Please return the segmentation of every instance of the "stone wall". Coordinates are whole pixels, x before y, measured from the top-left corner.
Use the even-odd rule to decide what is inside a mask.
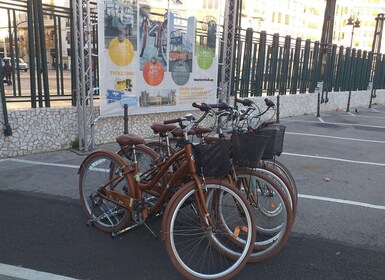
[[[75,107],[67,107],[63,108],[44,108],[8,110],[8,114],[9,122],[13,132],[12,136],[5,136],[0,132],[0,158],[8,157],[12,157],[71,148],[73,143],[77,137],[78,132],[77,123],[77,111]],[[298,95],[288,95],[280,97],[280,118],[306,114],[316,114],[317,110],[317,94],[302,94]],[[145,138],[153,136],[150,126],[153,122],[179,117],[189,113],[200,114],[197,110],[189,112],[153,113],[155,114],[137,115],[129,116],[129,133],[135,133]],[[110,143],[115,141],[116,136],[123,133],[124,127],[123,117],[110,117],[108,118],[100,118],[96,121],[95,128],[95,144]],[[321,112],[336,110],[346,110],[348,98],[348,92],[331,92],[328,97],[330,102],[319,105]],[[370,95],[369,91],[352,92],[350,107],[353,112],[355,107],[362,106],[368,106]],[[377,98],[373,99],[373,104],[385,104],[385,90],[377,90]],[[259,104],[261,109],[266,108],[263,101],[264,97],[253,98]],[[0,116],[0,124],[4,126],[2,113]],[[276,97],[269,97],[276,103]],[[98,117],[99,111],[97,107],[95,113]]]

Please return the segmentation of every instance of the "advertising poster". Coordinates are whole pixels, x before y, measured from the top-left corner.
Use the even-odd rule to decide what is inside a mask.
[[[157,0],[147,1],[125,0],[106,0],[98,3],[99,27],[100,110],[102,116],[123,115],[124,104],[128,106],[130,114],[142,114],[193,109],[191,103],[198,102],[215,103],[217,90],[218,56],[218,21],[222,14],[224,7],[220,1],[192,0]]]

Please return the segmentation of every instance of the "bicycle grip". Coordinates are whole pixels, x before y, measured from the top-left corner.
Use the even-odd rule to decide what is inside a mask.
[[[265,98],[264,100],[267,107],[274,107],[275,106],[274,102],[269,99]]]
[[[222,103],[214,104],[206,104],[212,108],[217,108],[221,110],[227,110],[230,106],[224,102],[220,102]]]
[[[178,123],[182,121],[182,119],[181,118],[177,118],[177,119],[166,120],[162,123],[167,124]]]
[[[235,101],[242,104],[244,106],[252,106],[253,102],[252,100],[248,99],[240,99],[236,98]]]
[[[209,111],[212,107],[209,105],[205,103],[201,103],[200,105],[195,102],[191,104],[193,105],[192,106],[195,108],[197,108],[201,110],[202,111]]]

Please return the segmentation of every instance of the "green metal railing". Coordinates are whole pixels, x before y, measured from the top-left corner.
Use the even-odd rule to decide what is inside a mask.
[[[240,31],[241,35],[236,43],[236,64],[232,94],[237,94],[242,97],[246,97],[268,95],[266,96],[305,93],[310,93],[314,92],[318,82],[323,80],[323,91],[321,102],[327,102],[327,92],[366,90],[371,80],[375,89],[385,88],[385,63],[383,54],[374,55],[370,52],[334,45],[328,46],[321,46],[319,42],[313,42],[299,38],[294,39],[289,36],[281,37],[277,34],[269,35],[264,31],[256,32],[250,29]]]
[[[323,81],[323,90],[320,101],[328,102],[328,92],[364,90],[368,88],[368,83],[372,82],[372,99],[376,94],[376,90],[385,88],[385,55],[333,45],[324,46],[319,43],[288,36],[283,37],[278,34],[269,35],[266,31],[255,32],[251,29],[244,30],[237,28],[235,35],[233,63],[231,71],[230,94],[243,97],[314,93],[319,81]],[[75,29],[72,19],[72,0],[69,7],[62,7],[43,4],[41,0],[20,0],[0,1],[0,10],[5,10],[8,18],[7,26],[3,27],[7,32],[7,39],[3,44],[3,56],[9,56],[14,70],[12,77],[12,86],[4,86],[2,78],[0,82],[1,99],[5,130],[8,134],[12,133],[8,122],[7,105],[11,102],[27,102],[32,108],[41,107],[50,107],[54,101],[68,101],[76,107],[75,73],[74,68],[75,63],[74,40]],[[94,87],[98,88],[99,71],[96,55],[93,75]],[[97,25],[92,25],[93,51],[97,55]],[[20,58],[28,57],[29,73],[20,70]],[[93,22],[97,22],[96,9],[91,16]],[[221,84],[219,73],[217,85]],[[219,71],[223,70],[220,64]]]

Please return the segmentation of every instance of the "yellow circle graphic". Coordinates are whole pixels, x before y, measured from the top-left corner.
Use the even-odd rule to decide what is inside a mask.
[[[110,58],[113,62],[114,63],[119,66],[126,66],[131,63],[132,60],[134,56],[134,49],[132,43],[126,38],[122,39],[124,40],[119,40],[119,37],[114,37],[116,38],[112,39],[109,45],[109,49],[108,50]]]

